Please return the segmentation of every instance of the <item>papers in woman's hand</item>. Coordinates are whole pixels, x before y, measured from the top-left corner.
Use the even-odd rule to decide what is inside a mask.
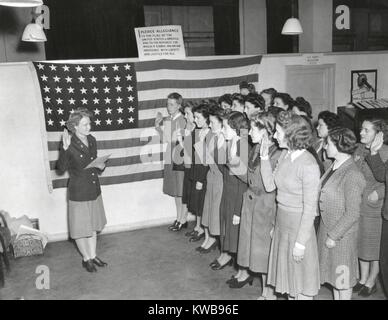
[[[111,155],[110,153],[109,155],[101,156],[103,157],[98,157],[91,162],[85,169],[92,168],[97,168],[104,164],[108,159]]]

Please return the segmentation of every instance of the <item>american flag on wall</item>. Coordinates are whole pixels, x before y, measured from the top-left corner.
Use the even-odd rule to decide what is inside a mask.
[[[55,169],[63,130],[70,113],[78,107],[84,107],[92,112],[92,134],[97,140],[98,156],[112,154],[100,179],[102,185],[114,184],[161,178],[163,174],[163,153],[166,146],[160,144],[158,135],[154,128],[154,120],[158,111],[167,117],[166,98],[170,92],[179,92],[186,101],[198,102],[204,99],[216,99],[223,94],[237,92],[239,83],[244,80],[258,85],[258,70],[262,56],[239,56],[237,57],[223,57],[193,58],[185,60],[166,60],[139,62],[132,59],[127,62],[87,63],[80,61],[48,62],[34,62],[42,99],[42,114],[44,114],[43,142],[48,148],[47,158],[49,189],[66,187],[68,182],[68,174],[58,175]]]

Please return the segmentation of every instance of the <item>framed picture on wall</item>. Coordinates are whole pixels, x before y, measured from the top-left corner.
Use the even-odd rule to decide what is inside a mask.
[[[365,100],[371,100],[377,98],[377,69],[373,70],[355,70],[351,71],[351,102],[355,102]]]

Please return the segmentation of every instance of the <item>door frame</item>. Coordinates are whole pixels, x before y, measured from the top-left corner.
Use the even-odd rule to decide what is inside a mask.
[[[328,89],[327,89],[330,97],[329,102],[329,111],[336,113],[335,98],[335,86],[336,64],[320,64],[318,65],[287,65],[286,68],[286,92],[289,92],[289,88],[288,84],[290,83],[289,75],[290,77],[290,72],[300,70],[305,70],[320,69],[327,70],[328,72]]]

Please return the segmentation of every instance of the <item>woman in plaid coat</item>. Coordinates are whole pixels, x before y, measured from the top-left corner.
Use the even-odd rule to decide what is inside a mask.
[[[318,236],[319,261],[321,284],[328,283],[334,288],[334,300],[350,300],[352,295],[352,288],[356,285],[358,276],[358,235],[361,201],[366,182],[362,173],[358,168],[352,157],[353,152],[357,149],[356,138],[353,132],[346,128],[339,128],[330,132],[325,146],[328,157],[335,159],[332,165],[326,172],[321,180],[321,188],[319,200],[319,207],[321,218]]]

